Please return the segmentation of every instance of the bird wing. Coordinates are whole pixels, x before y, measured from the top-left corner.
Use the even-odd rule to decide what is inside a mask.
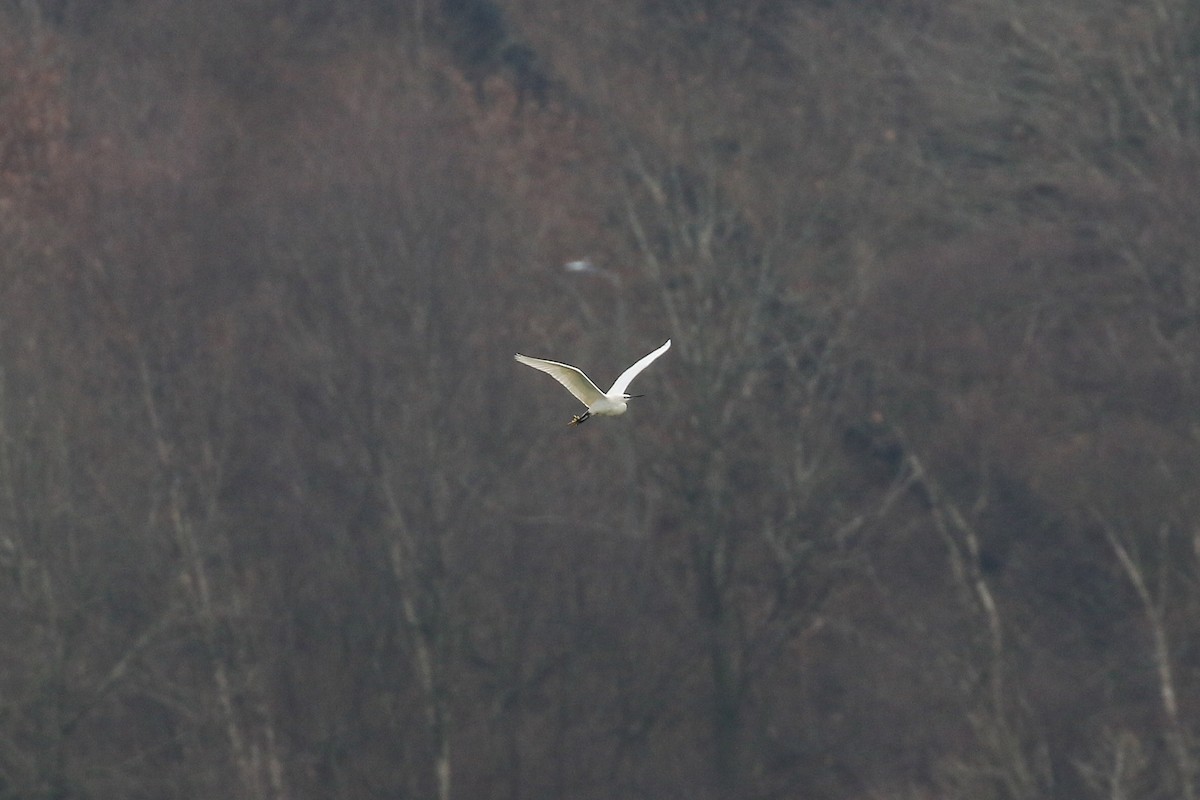
[[[547,373],[568,389],[577,399],[590,408],[594,403],[604,397],[603,393],[594,385],[582,371],[571,365],[553,361],[529,357],[517,353],[513,358],[521,363]]]
[[[628,387],[634,378],[671,347],[671,341],[669,338],[660,348],[645,356],[624,371],[616,380],[609,391],[609,395],[620,394],[625,394]]]

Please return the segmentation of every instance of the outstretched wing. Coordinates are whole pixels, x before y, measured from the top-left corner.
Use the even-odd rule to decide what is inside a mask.
[[[654,361],[666,352],[672,346],[669,338],[661,347],[642,358],[623,372],[614,383],[609,391],[609,395],[625,394],[628,387],[634,378]]]
[[[547,373],[564,386],[579,400],[586,406],[590,407],[604,396],[582,371],[573,366],[558,362],[524,356],[520,354],[515,354],[514,359],[521,363]]]

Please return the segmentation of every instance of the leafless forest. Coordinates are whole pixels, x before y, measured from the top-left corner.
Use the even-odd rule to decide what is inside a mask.
[[[432,798],[439,800],[1196,800],[1200,795],[1200,5],[1187,0],[42,0],[0,4],[0,799],[9,800]],[[580,406],[548,378],[513,362],[514,351],[578,363],[601,383],[671,336],[676,346],[633,385],[645,396],[624,417],[565,427]],[[568,272],[562,264],[586,257],[597,270]]]

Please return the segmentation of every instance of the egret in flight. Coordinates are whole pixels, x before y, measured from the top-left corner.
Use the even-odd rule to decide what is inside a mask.
[[[629,395],[626,391],[633,379],[670,348],[672,341],[668,339],[662,346],[640,359],[621,374],[606,393],[600,391],[595,385],[580,369],[564,363],[528,357],[520,354],[514,356],[516,361],[547,373],[564,386],[588,408],[583,414],[574,416],[569,425],[578,425],[593,415],[616,416],[626,412],[628,399],[643,395]]]

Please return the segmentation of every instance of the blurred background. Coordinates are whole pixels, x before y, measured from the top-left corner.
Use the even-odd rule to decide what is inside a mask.
[[[0,5],[0,798],[470,798],[918,800],[1193,800],[1200,792],[1200,10],[1191,0],[565,0],[15,0]],[[646,394],[624,417],[565,427],[581,407],[550,380],[512,362],[514,351],[576,363],[602,384],[670,336],[676,346],[633,386]]]

